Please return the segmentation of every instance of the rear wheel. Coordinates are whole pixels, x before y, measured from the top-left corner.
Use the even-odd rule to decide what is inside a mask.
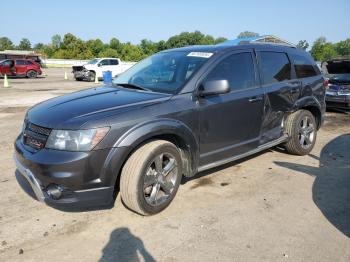
[[[171,203],[177,192],[181,180],[182,172],[181,159],[179,151],[175,145],[165,140],[156,140],[143,145],[132,154],[125,164],[122,171],[120,185],[120,191],[123,202],[127,207],[136,212],[143,215],[150,215],[158,213],[165,209]]]
[[[26,74],[27,78],[36,78],[37,76],[37,72],[34,70],[29,70]]]
[[[288,142],[285,145],[286,150],[291,154],[300,155],[305,155],[309,153],[313,148],[315,144],[317,133],[316,123],[315,119],[313,115],[310,111],[306,110],[298,110],[287,117],[286,122],[286,131],[290,138]]]

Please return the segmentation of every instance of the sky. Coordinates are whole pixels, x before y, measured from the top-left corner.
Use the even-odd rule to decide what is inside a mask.
[[[300,40],[306,40],[311,44],[317,37],[324,36],[331,42],[336,42],[350,37],[350,0],[308,0],[245,0],[241,1],[217,0],[213,1],[199,0],[131,0],[127,1],[109,0],[50,0],[13,0],[2,2],[0,37],[4,36],[9,37],[16,45],[23,38],[27,38],[34,44],[40,42],[49,43],[53,34],[64,34],[69,32],[85,40],[98,38],[107,43],[113,36],[124,42],[130,41],[135,44],[139,43],[141,39],[148,39],[153,41],[166,40],[173,35],[186,31],[193,31],[198,30],[205,34],[209,34],[215,37],[222,36],[233,40],[240,32],[248,30],[262,34],[272,34],[295,44]]]

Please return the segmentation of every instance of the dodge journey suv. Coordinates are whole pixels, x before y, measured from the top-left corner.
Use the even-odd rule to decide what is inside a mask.
[[[308,53],[292,47],[270,44],[244,44],[236,46],[194,46],[163,51],[138,63],[118,77],[113,84],[84,90],[45,101],[29,109],[25,117],[22,130],[15,142],[16,178],[24,189],[40,201],[57,208],[113,205],[116,192],[120,192],[124,204],[130,209],[142,215],[156,214],[166,208],[176,195],[182,176],[190,177],[200,172],[247,156],[277,145],[284,147],[287,152],[297,155],[307,155],[314,146],[318,129],[322,125],[325,108],[325,80],[317,66]]]

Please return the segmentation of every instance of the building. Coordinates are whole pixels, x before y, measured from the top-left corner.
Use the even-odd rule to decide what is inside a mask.
[[[219,44],[220,45],[236,45],[250,43],[258,42],[259,43],[274,43],[286,45],[295,47],[295,45],[287,41],[272,35],[263,35],[261,36],[249,37],[243,38],[239,38],[231,40],[228,40],[224,42]]]
[[[34,51],[13,50],[12,50],[7,50],[3,51],[0,51],[0,60],[9,59],[31,59],[35,61],[39,62],[41,61],[40,56],[41,58],[41,54],[37,53]]]

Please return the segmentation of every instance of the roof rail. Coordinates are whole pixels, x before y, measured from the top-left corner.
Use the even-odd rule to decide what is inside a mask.
[[[283,43],[269,42],[265,42],[249,41],[242,41],[237,44],[239,45],[244,45],[249,44],[258,45],[262,45],[266,44],[278,46],[284,46],[292,48],[297,48],[296,46],[289,44]]]

